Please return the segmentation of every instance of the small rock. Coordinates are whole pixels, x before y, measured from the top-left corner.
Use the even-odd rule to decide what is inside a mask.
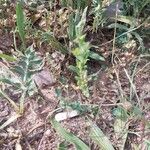
[[[34,78],[34,80],[38,87],[38,88],[42,89],[40,88],[47,86],[45,87],[50,86],[51,86],[56,82],[53,76],[48,69],[45,69],[35,75]]]

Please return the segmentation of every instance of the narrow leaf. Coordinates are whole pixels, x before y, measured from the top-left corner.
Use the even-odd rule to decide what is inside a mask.
[[[100,128],[94,123],[93,123],[89,120],[88,122],[90,126],[90,131],[89,135],[92,140],[103,150],[114,150],[114,147],[113,147],[111,142],[109,140],[104,134]]]
[[[61,126],[59,122],[58,122],[54,119],[53,118],[51,122],[53,126],[59,135],[60,135],[67,141],[75,145],[76,149],[79,150],[90,150],[90,149],[86,144],[73,134],[69,132],[68,132]]]
[[[136,20],[135,19],[135,18],[127,16],[119,15],[118,14],[117,20],[124,23],[128,24],[133,27],[135,27],[136,26],[138,21]]]
[[[0,58],[3,58],[7,60],[8,61],[13,61],[17,60],[13,57],[5,54],[0,54]]]
[[[20,37],[24,45],[25,37],[25,26],[24,15],[22,6],[21,2],[18,2],[16,8],[17,23],[17,27],[19,32]]]
[[[87,8],[87,6],[84,10],[80,21],[76,27],[76,36],[78,36],[82,35],[83,30],[86,22],[86,18]]]
[[[90,51],[89,57],[95,60],[101,61],[105,61],[105,58],[94,52]]]

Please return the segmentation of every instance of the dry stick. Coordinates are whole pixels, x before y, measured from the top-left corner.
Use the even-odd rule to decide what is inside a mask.
[[[150,57],[150,55],[140,55],[137,59],[137,57],[133,60],[131,61],[129,65],[130,65],[135,62],[138,61],[139,61],[139,57],[142,58],[146,57]],[[134,74],[136,75],[140,72],[146,67],[150,64],[150,62],[149,62],[145,65]]]
[[[111,61],[114,66],[114,61],[115,47],[116,38],[116,34],[117,26],[116,28],[117,23],[117,19],[118,15],[117,11],[118,9],[118,3],[116,6],[115,20],[115,24],[114,33],[113,42],[112,55]],[[119,76],[115,68],[115,73],[117,78],[118,86],[119,84],[119,89],[121,96],[122,102],[123,100],[123,96],[124,98],[123,92],[119,78]]]
[[[133,82],[128,73],[126,69],[124,69],[124,70],[129,81],[134,92],[138,102],[139,107],[141,108],[140,100],[137,94],[135,86],[133,83]]]
[[[117,20],[117,15],[118,17],[117,13],[118,7],[118,3],[116,6],[115,20],[115,26],[114,31],[113,42],[112,55],[111,61],[113,65],[113,63],[115,51],[115,46],[116,38],[116,34],[117,26],[116,28]]]
[[[150,65],[150,62],[148,62],[148,63],[144,65],[141,69],[140,69],[134,74],[136,75],[149,65]]]
[[[14,45],[14,49],[18,52],[16,41],[16,37],[15,34],[16,30],[14,31],[13,32],[13,37]]]
[[[116,70],[117,69],[114,70],[117,78],[117,80],[119,87],[119,93],[120,91],[122,101],[124,102],[124,94],[122,93],[124,93],[122,89],[121,84],[119,79],[119,75]]]
[[[136,74],[136,69],[138,64],[139,64],[141,56],[140,58],[140,55],[136,63],[131,77],[131,81],[133,82],[135,74]],[[131,85],[130,87],[130,100],[131,102],[133,95],[134,97],[133,93],[133,89]]]
[[[56,24],[57,19],[57,15],[56,6],[55,4],[57,4],[57,0],[54,0],[54,13],[55,11],[54,18],[54,26],[56,26],[57,22]],[[55,38],[55,33],[56,33],[54,29],[53,31],[53,35]]]
[[[123,103],[116,103],[114,104],[101,104],[102,107],[110,107],[113,106],[111,107],[118,106],[123,106]]]

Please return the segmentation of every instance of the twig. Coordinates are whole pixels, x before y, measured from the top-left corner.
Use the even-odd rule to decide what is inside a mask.
[[[137,94],[135,86],[133,83],[133,82],[128,73],[126,69],[124,69],[124,70],[129,81],[134,92],[138,102],[139,107],[141,108],[140,100]]]
[[[115,19],[115,26],[114,31],[113,42],[112,55],[111,61],[113,65],[113,63],[115,51],[115,46],[116,38],[116,34],[117,26],[116,28],[117,20],[118,12],[117,14],[118,7],[118,3],[116,6]]]
[[[122,93],[124,93],[122,89],[121,84],[119,79],[119,75],[116,70],[117,69],[114,70],[117,78],[117,80],[119,87],[119,93],[120,91],[122,101],[124,101],[124,94]]]

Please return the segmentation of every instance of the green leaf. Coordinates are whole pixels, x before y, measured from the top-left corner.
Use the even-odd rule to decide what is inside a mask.
[[[126,16],[120,15],[118,15],[117,20],[124,23],[128,24],[133,27],[135,27],[137,25],[138,21],[133,17]]]
[[[57,150],[68,150],[68,144],[65,142],[63,142],[59,144]]]
[[[94,52],[90,51],[89,57],[96,60],[101,61],[105,61],[105,58]]]
[[[10,77],[10,75],[4,78],[2,77],[6,75],[4,74],[3,73],[1,79],[0,77],[0,82],[6,83],[12,86],[9,86],[11,89],[13,89],[14,93],[17,92],[21,93],[20,99],[19,101],[20,103],[19,110],[18,110],[20,114],[22,114],[24,110],[24,102],[27,95],[31,96],[32,95],[37,91],[36,88],[36,87],[33,81],[33,75],[39,71],[43,66],[43,61],[37,58],[39,57],[36,55],[35,51],[34,51],[32,46],[30,46],[24,53],[24,55],[20,56],[19,61],[11,68],[12,72]],[[0,90],[0,95],[4,96],[14,107],[16,111],[17,107],[15,104],[6,94],[1,91]]]
[[[42,63],[42,59],[36,58],[34,60],[30,60],[30,66],[34,64],[34,65],[38,64],[38,65]]]
[[[113,114],[117,119],[126,120],[127,120],[128,116],[126,110],[125,109],[121,107],[116,107],[118,108],[113,109]]]
[[[69,21],[68,19],[69,23],[68,32],[69,38],[72,42],[75,38],[75,24],[76,26],[74,18],[75,14],[73,12],[69,15]]]
[[[103,150],[115,150],[113,146],[112,145],[112,144],[108,138],[106,137],[102,131],[96,124],[89,120],[88,123],[90,126],[90,131],[89,135],[92,140]]]
[[[139,43],[142,51],[144,51],[145,47],[144,46],[143,40],[138,33],[134,32],[131,33],[135,36]]]
[[[69,65],[68,69],[69,69],[74,72],[77,73],[78,73],[78,68],[74,66],[70,65]]]
[[[22,66],[16,66],[12,69],[13,71],[14,72],[15,72],[19,74],[23,79],[25,72],[25,70],[27,68],[23,68]]]
[[[67,0],[62,0],[60,1],[62,6],[65,7],[67,7],[67,3],[68,5]]]
[[[27,64],[26,61],[28,61],[26,57],[25,59],[24,56],[20,58],[22,59],[20,61],[19,59],[18,66],[22,66],[23,69],[24,67],[24,70]]]
[[[76,149],[79,150],[90,150],[90,149],[86,144],[73,134],[69,132],[68,132],[61,126],[59,122],[58,122],[54,119],[53,118],[51,122],[53,126],[58,134],[59,135],[63,137],[61,138],[63,138],[67,141],[75,145]]]
[[[78,36],[82,35],[83,30],[86,22],[86,18],[87,8],[87,6],[84,10],[80,21],[76,27],[76,36]]]
[[[17,25],[17,26],[19,33],[21,39],[24,45],[25,39],[25,25],[24,14],[21,2],[18,2],[16,6],[16,15],[17,19],[16,17],[17,21],[16,19]]]
[[[0,54],[0,58],[6,59],[8,61],[14,61],[17,60],[13,57],[5,54]]]
[[[18,89],[21,87],[21,83],[20,85],[19,80],[12,78],[14,79],[8,78],[4,78],[0,79],[0,81],[6,84],[8,84],[14,86]]]
[[[140,118],[141,117],[143,116],[143,112],[140,110],[141,109],[136,106],[133,107],[133,112],[135,116]]]
[[[0,80],[1,82],[12,85],[15,83],[12,83],[11,79],[3,78],[1,79]]]

